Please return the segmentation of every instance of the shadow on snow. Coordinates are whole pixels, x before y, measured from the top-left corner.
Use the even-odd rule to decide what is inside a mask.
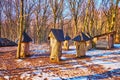
[[[98,79],[96,80],[101,79],[105,79],[113,77],[120,77],[120,68],[116,69],[109,71],[106,72],[101,74],[97,74],[85,76],[81,76],[72,78],[64,79],[62,80],[82,80],[80,79],[85,80],[94,80]]]

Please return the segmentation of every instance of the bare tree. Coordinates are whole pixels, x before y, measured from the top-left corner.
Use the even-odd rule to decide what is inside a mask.
[[[90,4],[90,0],[88,0],[87,6],[85,11],[85,15],[84,24],[83,31],[86,32],[88,32],[85,30],[88,30],[88,22],[89,10]]]
[[[117,19],[118,15],[118,7],[120,0],[116,0],[115,7],[113,13],[111,26],[115,27],[114,28],[114,30],[118,31],[116,30],[117,24],[116,26],[117,22],[118,17]]]
[[[78,32],[78,20],[80,13],[80,8],[82,4],[82,1],[84,0],[68,0],[69,6],[72,16],[74,23],[74,36],[76,36]]]
[[[36,5],[35,6],[34,12],[35,16],[35,28],[34,26],[35,30],[34,28],[36,36],[38,38],[34,39],[38,42],[36,43],[40,43],[40,41],[42,41],[45,36],[46,32],[45,34],[45,31],[47,27],[46,25],[48,20],[49,14],[49,10],[48,12],[49,5],[48,0],[38,0]]]
[[[23,15],[24,11],[24,5],[23,7],[24,3],[24,0],[20,0],[20,29],[19,27],[20,30],[19,35],[18,46],[17,51],[16,58],[21,58],[21,53],[20,55],[21,51],[21,44],[22,38],[23,28],[24,16],[23,18],[24,14]]]
[[[118,10],[119,6],[118,5],[120,0],[102,0],[100,5],[98,7],[97,4],[97,0],[24,0],[24,13],[23,18],[24,16],[24,23],[23,21],[24,26],[23,26],[27,31],[33,38],[35,41],[35,43],[39,43],[44,41],[47,40],[47,36],[49,32],[49,31],[52,27],[55,28],[59,28],[64,29],[65,34],[67,31],[72,37],[77,35],[78,32],[82,30],[89,33],[93,36],[103,33],[115,30],[116,30],[118,34],[120,32],[119,25],[119,19]],[[19,30],[20,22],[20,0],[0,0],[0,29],[1,35],[0,37],[5,37],[12,40],[16,40],[17,36],[18,37],[20,29]],[[71,32],[71,29],[73,29],[75,30]],[[66,17],[67,15],[67,19]]]
[[[13,36],[11,30],[12,32],[13,27],[12,29],[13,21],[13,13],[12,15],[13,7],[12,2],[8,1],[4,1],[4,11],[3,11],[5,15],[5,21],[4,19],[5,23],[5,27],[7,28],[6,31],[6,37],[9,37],[7,38],[12,39]],[[10,30],[7,30],[8,29]]]
[[[16,25],[14,24],[17,28],[16,30],[17,32],[16,36],[18,37],[19,35],[19,26],[20,18],[19,20],[20,12],[20,7],[19,3],[20,5],[20,0],[14,0],[13,4],[14,2],[15,14],[16,12],[15,17],[15,21]]]
[[[104,0],[103,3],[104,7],[103,10],[105,15],[107,19],[107,25],[108,31],[113,31],[115,28],[115,24],[117,13],[116,15],[117,11],[119,0],[116,0],[114,5],[114,0]],[[109,6],[108,7],[108,5],[109,5]]]
[[[57,28],[57,24],[56,26],[57,23],[58,17],[59,19],[62,14],[63,10],[63,6],[64,0],[49,0],[49,2],[53,15],[53,21],[54,19],[53,23],[53,27],[56,28]]]
[[[116,6],[116,14],[115,12],[116,16],[115,24],[116,22],[115,27],[116,25],[115,30],[116,31],[118,32],[116,33],[120,35],[120,30],[119,26],[120,20],[120,14],[119,16],[120,12],[120,6],[119,8],[117,4]],[[116,0],[119,1],[115,3],[118,4],[120,3],[120,0]]]
[[[0,1],[0,36],[1,38],[1,34],[2,22],[2,1]]]
[[[24,9],[24,27],[27,32],[29,32],[29,29],[30,23],[32,19],[32,15],[34,11],[35,1],[36,0],[24,0],[24,6],[25,4]]]

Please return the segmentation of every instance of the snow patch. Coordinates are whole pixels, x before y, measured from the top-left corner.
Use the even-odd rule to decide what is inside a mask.
[[[31,52],[42,54],[40,53],[44,53],[48,51],[46,50],[36,50],[38,49],[34,50]]]
[[[39,49],[43,48],[42,47],[42,45],[31,44],[33,45],[31,47],[30,45],[30,50]]]
[[[77,78],[70,78],[65,80],[90,80],[86,77],[77,77],[79,78],[75,77]]]
[[[30,73],[26,72],[22,73],[24,74],[21,74],[20,78],[23,79],[26,77],[30,77]]]
[[[112,63],[106,64],[102,64],[102,67],[103,65],[105,69],[111,69],[109,70],[118,69],[120,68],[120,63],[119,62],[117,63]]]
[[[120,44],[114,44],[114,48],[120,48]]]
[[[33,71],[33,74],[40,76],[42,74],[42,70],[37,70]]]
[[[91,49],[92,50],[88,50],[86,53],[86,55],[92,56],[96,55],[101,56],[105,56],[113,54],[111,53],[120,54],[120,49],[115,50],[117,49],[109,50],[103,50]],[[72,50],[64,51],[63,49],[62,53],[65,54],[76,54],[76,47],[74,46],[70,46],[70,49]],[[114,48],[120,48],[120,44],[114,44]]]
[[[23,63],[24,67],[31,67],[30,63],[31,64],[30,62],[25,62]]]
[[[42,63],[40,62],[44,62],[40,60],[39,62]]]
[[[77,60],[71,60],[71,62],[77,62]]]
[[[48,77],[48,80],[63,80],[59,77],[55,77],[51,76],[52,77]]]
[[[5,76],[3,77],[7,80],[9,80],[10,76]]]
[[[83,65],[73,65],[73,67],[78,68],[82,66]]]
[[[35,76],[31,79],[34,80],[41,80],[41,78],[37,76]]]
[[[94,55],[101,56],[106,56],[110,55],[114,53],[115,54],[119,54],[120,53],[120,49],[116,50],[91,50],[86,52],[87,55],[92,56],[96,56]]]
[[[15,60],[18,62],[22,62],[24,60],[20,59]]]
[[[69,50],[70,49],[71,50],[66,51],[62,50],[62,53],[65,54],[76,54],[76,47],[74,46],[70,46]]]
[[[32,73],[26,72],[22,74],[21,74],[20,78],[22,79],[26,79],[32,77],[31,79],[34,80],[46,80],[44,79],[51,80],[63,80],[56,75],[55,75],[51,74],[53,75],[46,73],[42,72],[42,70],[34,70]]]
[[[37,58],[38,56],[39,55],[47,52],[47,50],[36,50],[38,49],[32,51],[34,54],[29,58]]]
[[[76,50],[71,50],[73,51],[62,51],[63,54],[76,54]]]
[[[61,60],[66,60],[68,58],[64,57],[61,57]]]
[[[75,46],[71,46],[68,48],[72,49],[76,49],[76,47]]]
[[[111,62],[106,62],[102,60],[94,60],[93,59],[92,64],[104,64],[109,63]]]

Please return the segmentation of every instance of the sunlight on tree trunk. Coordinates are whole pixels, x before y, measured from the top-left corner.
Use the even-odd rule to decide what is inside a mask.
[[[1,12],[0,15],[0,39],[1,37],[1,31],[2,25],[1,16]]]
[[[0,37],[1,39],[1,34],[2,22],[1,17],[2,19],[2,5],[0,0]]]
[[[57,25],[57,19],[59,23],[59,16],[63,15],[61,14],[63,11],[63,6],[64,0],[59,0],[61,1],[57,0],[49,0],[49,3],[52,10],[53,18],[53,28],[59,28],[59,25]]]
[[[20,31],[18,44],[17,53],[16,58],[21,58],[21,54],[20,56],[21,50],[21,43],[22,39],[23,27],[23,10],[24,6],[23,8],[24,2],[24,0],[20,0]]]
[[[84,24],[83,30],[85,33],[88,29],[88,12],[90,5],[90,0],[88,0],[88,4],[85,11],[85,15]],[[86,30],[86,28],[87,28],[87,29]]]
[[[24,27],[25,27],[28,34],[33,38],[35,43],[47,42],[47,36],[51,28],[58,28],[63,29],[66,34],[67,31],[72,38],[80,33],[77,33],[81,31],[89,33],[92,37],[93,37],[100,34],[109,32],[114,30],[115,31],[117,32],[117,37],[118,37],[120,36],[120,30],[119,26],[120,20],[120,5],[119,7],[120,0],[100,0],[102,1],[96,0],[24,0]],[[0,0],[0,12],[1,16],[0,20],[0,24],[1,38],[7,38],[13,41],[16,41],[16,39],[20,33],[20,28],[17,26],[21,26],[20,23],[20,0]],[[117,41],[120,40],[119,37],[118,39]]]
[[[94,5],[94,1],[92,0],[91,1],[91,5],[92,9],[90,13],[91,13],[90,17],[91,15],[90,20],[90,24],[88,33],[91,35],[95,34],[94,33],[92,29],[93,28],[94,20],[94,9],[95,9]]]
[[[109,31],[111,31],[115,30],[115,24],[117,13],[117,11],[119,0],[116,0],[115,6],[116,5],[114,8],[114,1],[112,0],[110,1],[111,5],[111,17],[110,19],[108,15],[109,21],[108,20],[109,24],[108,22],[109,26]]]
[[[82,0],[68,0],[69,4],[69,6],[71,13],[74,24],[74,35],[75,37],[78,33],[79,35],[78,30],[78,20],[80,13],[79,15],[81,4],[82,6]]]

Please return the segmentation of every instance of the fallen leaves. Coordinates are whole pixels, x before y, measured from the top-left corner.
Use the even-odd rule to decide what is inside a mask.
[[[116,64],[118,65],[115,68],[119,68],[119,64],[116,63],[119,63],[120,61],[120,57],[118,51],[117,53],[113,53],[113,50],[111,50],[112,52],[106,55],[106,51],[102,51],[105,53],[95,53],[95,50],[89,54],[90,55],[83,58],[76,58],[76,57],[75,53],[71,54],[64,53],[62,56],[60,63],[50,63],[49,58],[48,46],[49,45],[45,44],[41,46],[32,44],[30,54],[32,55],[29,57],[24,58],[26,59],[15,59],[16,51],[17,48],[15,47],[8,47],[0,48],[1,52],[0,50],[0,80],[8,79],[8,78],[12,80],[18,79],[27,80],[44,79],[48,80],[50,79],[54,79],[51,77],[59,78],[59,80],[62,78],[62,79],[79,77],[82,78],[94,78],[98,79],[99,77],[107,75],[105,76],[107,77],[103,77],[103,80],[112,79],[119,79],[120,77],[115,75],[119,75],[118,74],[117,72],[114,73],[108,71],[110,70],[114,70],[114,68],[115,67],[108,67],[111,65]],[[39,49],[39,52],[36,52],[34,51],[38,49]],[[44,48],[45,51],[41,50]],[[33,57],[31,59],[31,56],[35,56]],[[115,74],[111,76],[110,76],[111,74]],[[71,49],[71,51],[73,50],[75,49]],[[96,75],[94,74],[98,74],[98,76]],[[107,65],[109,66],[107,67],[106,65]]]

